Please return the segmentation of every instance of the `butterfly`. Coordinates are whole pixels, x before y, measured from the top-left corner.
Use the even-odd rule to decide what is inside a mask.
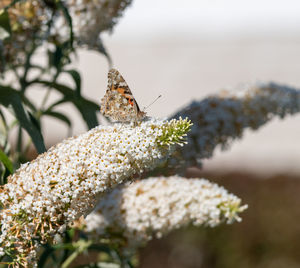
[[[136,122],[141,120],[146,117],[146,112],[141,111],[135,99],[132,94],[131,90],[122,76],[116,69],[111,69],[108,73],[108,84],[106,92],[104,96],[101,100],[101,113],[105,116],[115,121],[128,122]]]

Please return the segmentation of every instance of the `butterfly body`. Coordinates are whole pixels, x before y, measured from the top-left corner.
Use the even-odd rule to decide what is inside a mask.
[[[133,96],[131,91],[126,82],[119,72],[115,69],[111,69],[108,74],[108,84],[106,92],[104,96],[101,101],[101,113],[105,116],[115,121],[126,122],[136,122],[141,120],[147,116],[145,112],[141,111],[136,101]]]

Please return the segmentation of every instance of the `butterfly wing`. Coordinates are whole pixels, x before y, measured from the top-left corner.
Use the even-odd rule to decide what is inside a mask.
[[[113,120],[120,121],[124,122],[135,121],[139,120],[145,117],[145,113],[141,111],[137,103],[134,98],[130,89],[125,80],[119,72],[115,69],[111,69],[108,74],[108,85],[106,93],[104,97],[101,102],[101,112],[106,116]]]

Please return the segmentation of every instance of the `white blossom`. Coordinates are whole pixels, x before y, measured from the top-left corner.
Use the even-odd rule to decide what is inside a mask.
[[[0,44],[4,49],[6,62],[24,65],[27,53],[32,50],[32,40],[52,47],[50,44],[57,41],[64,42],[70,37],[70,21],[68,15],[60,9],[57,5],[64,6],[69,13],[72,23],[75,44],[79,46],[86,46],[93,49],[104,51],[99,35],[102,31],[111,31],[122,15],[123,11],[131,4],[132,0],[74,0],[54,1],[32,0],[21,0],[11,6],[8,10],[11,25],[13,25],[11,37]],[[13,0],[0,0],[0,14],[3,8],[14,2]],[[47,28],[51,19],[52,21],[50,30]],[[4,70],[0,61],[0,71]]]
[[[155,237],[159,238],[173,230],[189,225],[200,226],[208,226],[213,227],[223,222],[231,223],[236,220],[241,220],[238,214],[247,208],[247,205],[241,206],[241,200],[233,194],[229,194],[224,188],[219,186],[204,179],[188,179],[176,176],[167,178],[163,177],[150,178],[119,186],[108,193],[100,201],[93,212],[86,217],[85,222],[85,229],[95,240],[95,233],[97,238],[116,234],[120,234],[126,239],[129,246],[135,248]]]
[[[79,136],[68,139],[53,147],[33,161],[23,165],[8,179],[8,183],[0,189],[0,201],[3,208],[0,213],[1,227],[2,232],[0,238],[0,251],[4,248],[20,251],[26,251],[28,256],[34,255],[36,245],[31,244],[33,236],[39,238],[42,242],[63,230],[66,224],[73,221],[83,215],[87,215],[92,209],[98,198],[106,191],[125,181],[133,178],[146,170],[151,169],[162,162],[175,148],[173,142],[181,144],[185,135],[189,130],[190,122],[186,120],[153,120],[143,121],[136,126],[132,124],[116,124],[109,126],[99,126]],[[169,135],[174,135],[174,140],[169,140]]]
[[[0,49],[3,49],[4,57],[7,63],[13,63],[21,65],[24,65],[27,54],[32,48],[33,40],[37,39],[41,42],[48,37],[47,34],[47,22],[51,19],[51,14],[44,1],[40,0],[21,0],[23,1],[18,1],[8,9],[8,13],[11,27],[11,36],[0,41]],[[2,14],[4,8],[13,3],[13,0],[0,0],[0,14]],[[0,60],[0,72],[4,71],[3,60]]]
[[[255,130],[277,116],[282,118],[289,114],[293,114],[300,111],[300,91],[286,86],[283,86],[273,83],[268,84],[260,84],[253,86],[245,86],[235,91],[221,91],[219,94],[210,96],[200,101],[194,101],[171,117],[174,118],[181,116],[188,116],[194,124],[188,138],[188,145],[183,147],[181,151],[182,164],[188,166],[192,164],[201,164],[201,160],[212,157],[214,151],[217,146],[221,146],[222,149],[226,149],[233,140],[241,137],[245,128],[250,128]],[[174,164],[176,163],[173,158]]]
[[[99,34],[104,31],[111,30],[116,23],[118,19],[122,14],[125,8],[131,4],[132,0],[66,0],[66,3],[69,8],[69,11],[73,21],[74,33],[77,40],[80,44],[86,45],[91,48],[96,48],[99,44]]]

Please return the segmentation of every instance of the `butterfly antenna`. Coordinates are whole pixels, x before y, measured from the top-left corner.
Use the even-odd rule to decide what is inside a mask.
[[[144,107],[143,111],[145,111],[147,109],[153,104],[161,97],[163,96],[161,95],[159,95],[155,100],[151,102],[148,106]]]

